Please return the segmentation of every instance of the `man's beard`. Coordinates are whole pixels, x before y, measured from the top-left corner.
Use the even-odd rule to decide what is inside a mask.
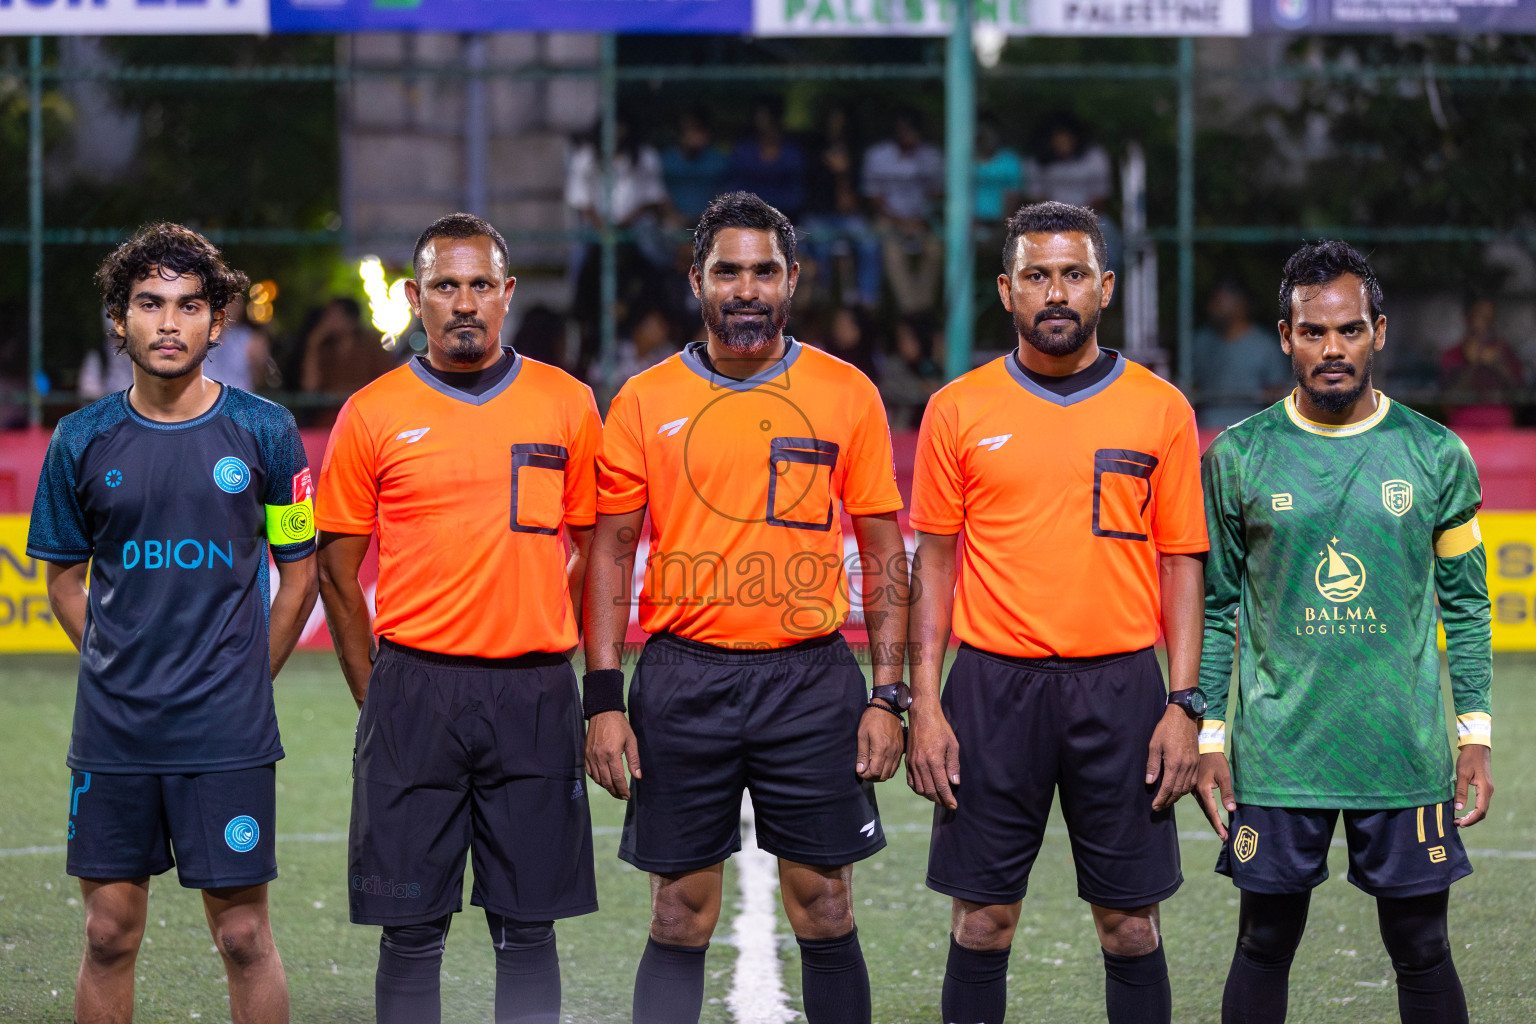
[[[701,304],[706,326],[709,332],[734,353],[745,356],[755,355],[780,335],[788,319],[789,305],[788,300],[777,306],[759,301],[723,303],[717,306],[705,301]],[[729,315],[734,312],[754,312],[764,314],[760,320],[740,321]]]
[[[1034,348],[1044,354],[1055,357],[1071,355],[1081,349],[1095,333],[1100,320],[1100,310],[1094,310],[1086,322],[1076,311],[1068,307],[1049,307],[1037,313],[1031,320],[1025,321],[1023,312],[1015,312],[1014,319],[1018,335]],[[1047,333],[1038,328],[1038,323],[1049,318],[1064,318],[1074,321],[1077,326],[1060,334]]]
[[[1308,376],[1297,363],[1293,352],[1292,363],[1294,379],[1315,406],[1331,414],[1341,413],[1352,405],[1372,384],[1374,350],[1369,350],[1363,367],[1358,373],[1358,380],[1355,386],[1347,390],[1315,390],[1308,384]],[[1313,368],[1312,375],[1330,371],[1357,372],[1354,367],[1343,361],[1322,362]]]
[[[206,341],[195,355],[184,364],[177,368],[172,368],[152,363],[149,349],[161,340],[157,338],[141,345],[129,339],[125,346],[125,350],[132,362],[147,374],[162,379],[177,379],[193,372],[206,360],[213,345]],[[176,344],[185,352],[190,352],[192,347],[178,340]]]
[[[444,327],[441,344],[442,356],[451,364],[470,365],[483,359],[496,339],[491,336],[488,327],[482,320],[471,318],[455,318]],[[481,333],[477,336],[470,328],[478,328]]]

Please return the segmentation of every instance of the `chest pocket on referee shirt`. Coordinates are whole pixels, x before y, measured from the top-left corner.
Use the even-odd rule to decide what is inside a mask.
[[[1150,454],[1124,449],[1100,449],[1095,452],[1092,515],[1092,533],[1098,537],[1138,541],[1148,541],[1149,531],[1146,514],[1152,495],[1150,478],[1159,460]]]
[[[510,528],[513,532],[546,535],[557,535],[563,519],[564,478],[570,452],[563,446],[544,443],[522,443],[511,446],[510,515]]]
[[[829,531],[835,514],[832,498],[832,475],[835,471],[840,447],[834,442],[812,438],[790,437],[772,437],[770,441],[769,480],[765,521],[768,526],[823,532]]]

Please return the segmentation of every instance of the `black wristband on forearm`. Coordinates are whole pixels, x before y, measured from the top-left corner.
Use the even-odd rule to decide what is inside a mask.
[[[584,675],[582,690],[583,714],[585,719],[590,719],[597,714],[609,711],[627,711],[623,696],[624,673],[617,669],[590,671]]]

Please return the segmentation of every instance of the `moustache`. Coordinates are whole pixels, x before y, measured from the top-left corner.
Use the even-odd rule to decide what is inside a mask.
[[[1036,314],[1033,321],[1036,326],[1048,319],[1068,319],[1081,326],[1081,316],[1069,307],[1046,308]]]
[[[472,318],[457,318],[449,322],[443,330],[452,332],[451,331],[469,328],[477,328],[481,330],[488,330],[487,326],[482,320]]]
[[[1321,363],[1311,371],[1311,376],[1318,376],[1329,373],[1340,373],[1352,376],[1356,374],[1354,365],[1344,362]]]
[[[726,314],[735,313],[756,313],[766,316],[771,315],[773,311],[769,305],[761,302],[750,301],[748,302],[738,302],[723,304],[720,308],[722,313]]]

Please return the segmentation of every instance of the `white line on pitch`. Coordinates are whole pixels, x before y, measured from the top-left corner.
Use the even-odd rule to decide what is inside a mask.
[[[734,920],[731,942],[738,949],[731,987],[726,1001],[737,1024],[788,1024],[799,1016],[788,1005],[783,986],[777,946],[775,894],[778,884],[776,859],[757,845],[753,808],[749,796],[743,795],[741,851],[735,855],[741,906]]]

